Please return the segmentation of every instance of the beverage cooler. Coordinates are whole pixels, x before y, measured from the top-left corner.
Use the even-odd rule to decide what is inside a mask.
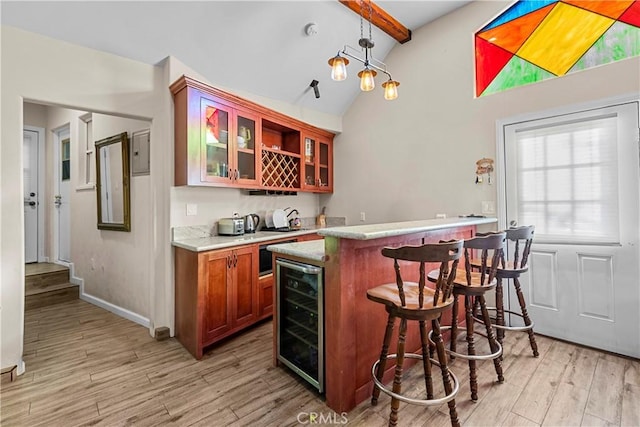
[[[320,393],[324,392],[324,358],[323,311],[324,307],[323,288],[323,268],[313,265],[305,264],[278,258],[276,262],[277,322],[277,356],[278,360],[314,386]]]

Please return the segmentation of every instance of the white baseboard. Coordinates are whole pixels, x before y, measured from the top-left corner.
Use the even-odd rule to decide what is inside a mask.
[[[75,275],[74,263],[59,262],[59,263],[67,266],[70,271],[70,283],[75,284],[79,286],[79,298],[87,302],[100,307],[117,315],[147,328],[150,328],[151,323],[149,319],[131,311],[86,293],[84,289],[84,279]]]
[[[147,328],[150,328],[150,320],[138,314],[113,304],[94,296],[84,293],[83,285],[81,285],[80,299],[100,307],[113,313],[119,316],[127,319],[131,321]]]
[[[75,276],[75,271],[73,262],[69,264],[70,272],[70,283],[78,285],[82,294],[84,291],[84,283],[83,279],[77,276]]]

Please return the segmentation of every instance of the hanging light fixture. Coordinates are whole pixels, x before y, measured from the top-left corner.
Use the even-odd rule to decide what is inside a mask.
[[[386,64],[373,58],[371,50],[374,46],[372,38],[371,20],[372,8],[369,0],[368,8],[369,10],[369,17],[368,21],[369,29],[369,37],[364,37],[363,24],[364,20],[362,6],[360,12],[360,24],[361,36],[358,43],[364,53],[364,59],[363,59],[348,51],[357,52],[358,50],[350,46],[346,45],[334,56],[327,61],[332,68],[331,75],[332,80],[337,81],[345,80],[347,76],[346,66],[350,63],[347,57],[363,63],[365,68],[357,74],[360,79],[360,89],[363,91],[369,91],[373,90],[375,86],[375,82],[374,78],[377,74],[376,70],[388,75],[388,80],[382,84],[385,99],[392,100],[398,98],[398,87],[400,83],[392,79],[391,75],[386,68]]]

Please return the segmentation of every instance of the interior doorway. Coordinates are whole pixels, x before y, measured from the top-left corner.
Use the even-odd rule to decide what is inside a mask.
[[[40,203],[42,194],[44,190],[44,173],[40,172],[44,165],[44,128],[25,126],[23,130],[23,171],[24,185],[23,189],[24,213],[25,263],[44,262],[44,213]]]
[[[71,153],[70,126],[67,124],[53,132],[55,133],[54,143],[54,157],[55,161],[54,174],[55,178],[54,203],[55,209],[54,232],[54,239],[56,247],[56,262],[67,263],[71,262],[70,234],[71,216],[70,192],[71,182]]]

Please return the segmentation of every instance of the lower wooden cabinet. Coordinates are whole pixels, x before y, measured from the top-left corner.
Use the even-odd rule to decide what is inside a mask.
[[[259,291],[258,300],[258,315],[259,319],[269,318],[273,313],[273,289],[274,281],[273,274],[269,274],[259,278],[259,282],[258,287]]]
[[[263,319],[271,317],[273,313],[273,273],[259,277],[259,243],[227,249],[197,252],[175,247],[175,336],[196,359],[202,358],[204,348],[245,328]],[[321,239],[316,233],[296,237],[298,241]]]
[[[203,348],[216,342],[258,321],[258,245],[252,245],[226,250],[219,250],[196,253],[180,248],[175,248],[176,338],[198,359],[202,358]]]

